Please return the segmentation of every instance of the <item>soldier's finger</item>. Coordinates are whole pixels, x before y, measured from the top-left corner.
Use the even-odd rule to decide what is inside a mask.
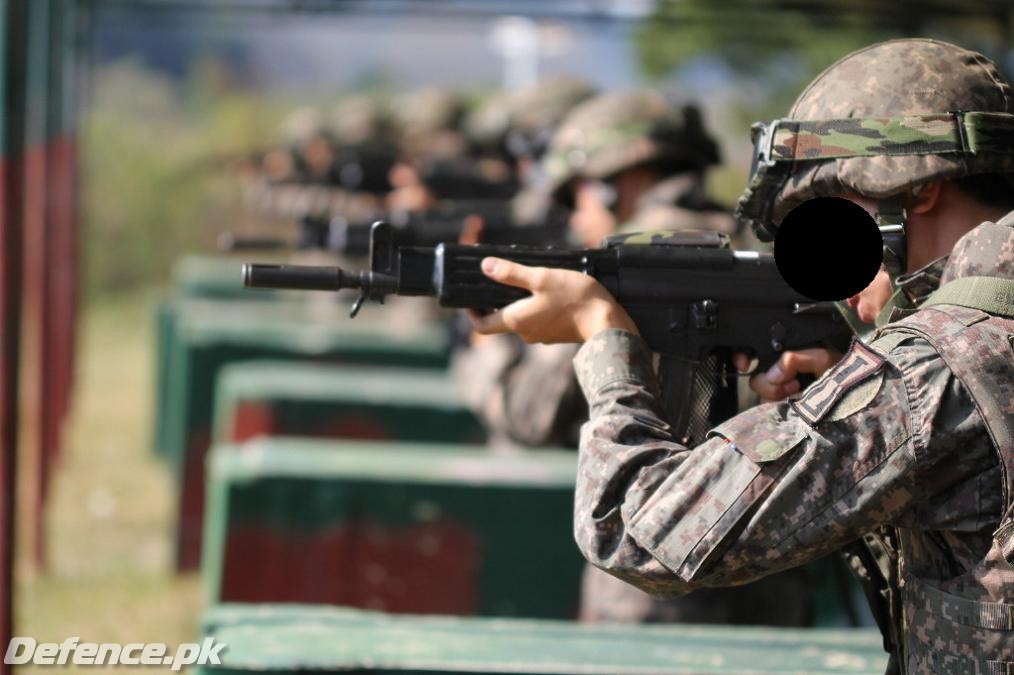
[[[511,330],[506,325],[502,311],[498,311],[482,316],[472,313],[468,315],[474,331],[486,335],[508,332]]]
[[[468,245],[477,244],[482,242],[485,228],[485,222],[482,216],[477,214],[469,214],[464,220],[462,229],[459,235],[458,243]]]
[[[801,388],[799,381],[794,379],[784,382],[778,383],[774,383],[768,380],[766,375],[756,375],[750,379],[750,388],[756,393],[765,401],[779,401],[799,392]]]
[[[537,277],[537,269],[529,267],[503,259],[492,257],[485,257],[481,263],[481,269],[486,276],[495,281],[505,284],[531,290]]]
[[[796,351],[788,351],[782,354],[777,363],[772,366],[766,374],[768,381],[775,384],[784,383],[795,378],[799,374],[809,374],[820,375],[835,363],[832,355],[827,349],[815,348]]]
[[[753,359],[747,354],[739,352],[733,355],[733,364],[737,371],[741,373],[745,373],[750,371],[753,364]]]

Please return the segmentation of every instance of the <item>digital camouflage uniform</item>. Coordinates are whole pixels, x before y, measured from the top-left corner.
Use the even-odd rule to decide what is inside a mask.
[[[584,103],[572,111],[551,143],[544,165],[553,190],[559,191],[577,177],[604,179],[622,170],[648,162],[666,161],[685,170],[663,179],[640,197],[633,215],[619,231],[706,229],[736,235],[736,220],[705,196],[703,170],[718,161],[717,146],[704,129],[695,107],[677,108],[653,91],[608,93]],[[458,353],[453,362],[461,394],[492,431],[499,446],[509,442],[529,446],[558,445],[577,447],[580,426],[588,419],[588,409],[574,373],[572,362],[579,345],[526,345],[514,334],[485,339],[481,345]],[[687,598],[662,601],[589,566],[583,582],[581,617],[582,621],[727,623],[802,626],[812,621],[810,576],[803,570],[793,570],[740,589],[712,589]]]
[[[1014,673],[1014,319],[1014,213],[997,223],[984,223],[963,236],[946,261],[935,261],[908,280],[906,287],[922,304],[916,312],[899,306],[900,320],[883,327],[868,344],[856,341],[842,360],[794,400],[757,406],[717,427],[693,450],[673,441],[660,406],[650,354],[641,338],[619,330],[604,331],[583,345],[574,362],[590,408],[590,421],[582,430],[575,512],[575,537],[591,563],[654,594],[681,595],[697,589],[744,583],[864,541],[878,546],[886,565],[888,612],[884,629],[895,638],[889,670],[916,673]],[[1009,85],[984,56],[926,39],[877,44],[841,60],[806,90],[783,125],[806,130],[773,150],[793,155],[783,166],[770,161],[771,146],[761,142],[759,169],[740,209],[764,229],[787,211],[785,201],[852,191],[886,200],[922,181],[1013,169],[1014,128]],[[953,114],[949,129],[935,120],[931,133],[916,117],[959,108],[992,116],[982,128]],[[924,297],[936,275],[942,287]],[[824,119],[853,117],[846,125]]]

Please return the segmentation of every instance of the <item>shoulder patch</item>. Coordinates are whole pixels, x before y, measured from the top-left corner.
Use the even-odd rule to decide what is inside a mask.
[[[845,394],[881,369],[886,361],[884,357],[860,341],[855,340],[846,355],[827,373],[805,391],[802,397],[792,402],[792,406],[798,415],[811,426],[816,425],[832,410]],[[877,394],[875,390],[870,400]]]
[[[825,418],[828,421],[840,421],[862,410],[874,400],[881,390],[885,377],[885,372],[883,368],[879,373],[847,391],[840,399],[836,405]]]

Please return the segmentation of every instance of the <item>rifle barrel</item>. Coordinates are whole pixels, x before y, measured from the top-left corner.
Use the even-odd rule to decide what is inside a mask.
[[[347,288],[362,288],[361,274],[346,272],[339,267],[329,266],[298,266],[263,264],[246,264],[242,266],[244,287],[304,290],[318,290],[335,291]]]

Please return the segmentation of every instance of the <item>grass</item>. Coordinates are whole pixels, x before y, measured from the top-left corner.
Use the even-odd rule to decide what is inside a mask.
[[[33,570],[26,545],[20,546],[16,603],[16,632],[39,640],[57,642],[76,635],[86,642],[164,642],[172,645],[196,640],[200,607],[197,575],[176,576],[171,567],[174,525],[173,486],[168,468],[153,455],[150,438],[153,391],[153,328],[151,295],[138,294],[93,302],[82,314],[74,401],[63,451],[52,479],[46,526],[48,562],[45,572]],[[87,673],[104,672],[100,667],[88,667]],[[125,673],[126,666],[108,670]]]

